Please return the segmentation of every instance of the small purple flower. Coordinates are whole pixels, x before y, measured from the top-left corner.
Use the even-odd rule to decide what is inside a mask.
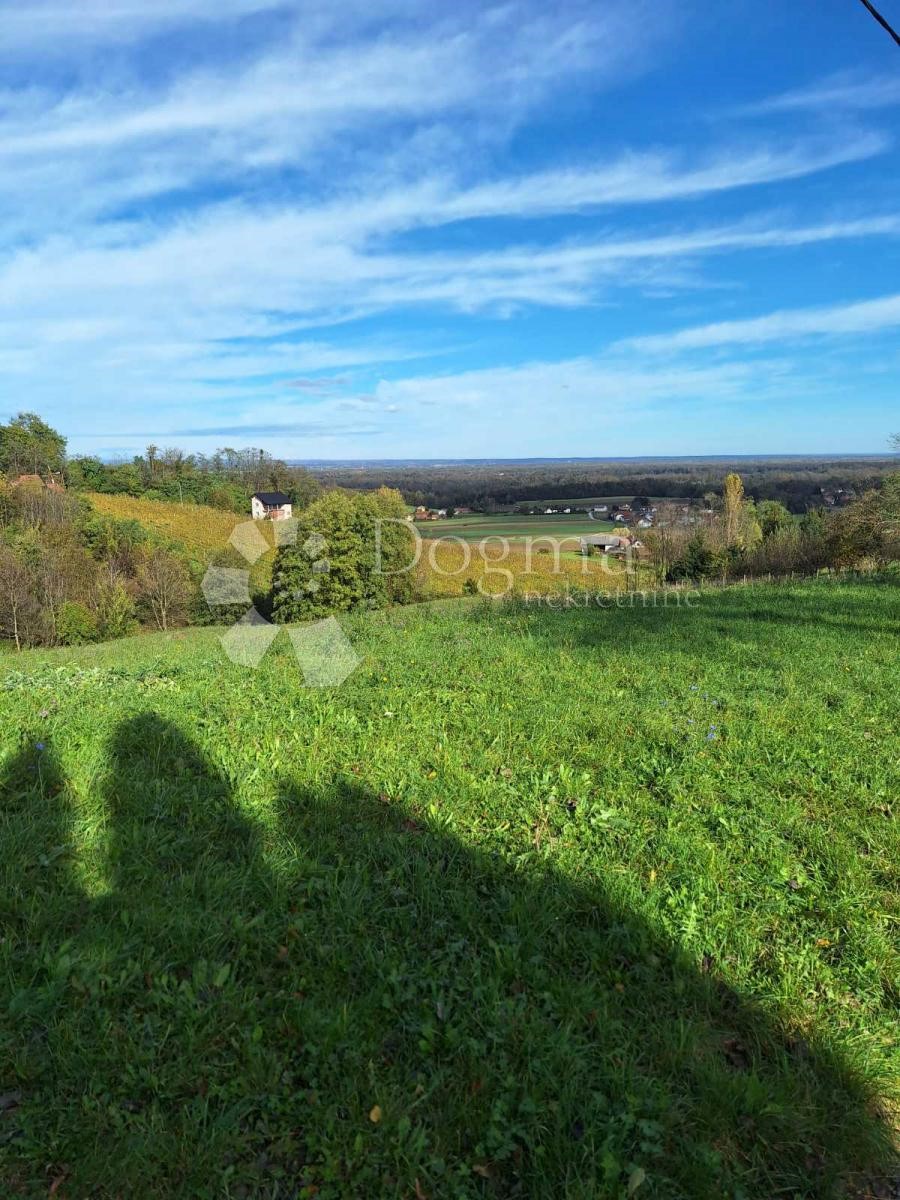
[[[706,734],[706,740],[712,740],[716,739],[717,735],[715,732],[711,731]]]
[[[36,742],[36,749],[40,752],[44,751],[45,747],[45,742]]]

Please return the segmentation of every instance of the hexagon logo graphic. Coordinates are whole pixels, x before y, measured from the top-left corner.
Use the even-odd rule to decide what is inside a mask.
[[[257,668],[271,646],[284,630],[263,617],[252,604],[250,589],[250,571],[246,569],[209,566],[200,587],[210,608],[239,605],[250,606],[219,639],[229,660],[239,666]],[[339,687],[361,662],[338,620],[333,616],[286,629],[306,686],[328,688]],[[272,548],[253,520],[237,524],[229,539],[229,544],[251,565]],[[303,586],[303,593],[313,594],[320,589],[322,577],[330,571],[326,538],[315,532],[302,544],[302,551],[309,560],[311,577]],[[297,544],[298,522],[292,518],[275,523],[275,540],[278,547]]]

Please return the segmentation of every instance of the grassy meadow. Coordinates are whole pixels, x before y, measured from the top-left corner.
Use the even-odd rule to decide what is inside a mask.
[[[900,773],[896,695],[900,594],[895,585],[821,583],[713,591],[688,606],[556,610],[476,601],[429,605],[342,620],[362,662],[339,690],[306,689],[284,631],[256,672],[230,664],[211,628],[63,651],[28,652],[0,663],[0,804],[3,937],[0,941],[0,1175],[6,1196],[395,1198],[810,1197],[889,1195],[891,1129],[897,1109],[896,798]]]
[[[421,535],[428,538],[452,536],[468,541],[476,541],[490,537],[502,537],[514,543],[530,538],[550,537],[564,542],[569,550],[578,550],[580,536],[594,534],[620,527],[609,521],[594,520],[584,514],[521,515],[510,513],[506,514],[476,514],[416,523]]]

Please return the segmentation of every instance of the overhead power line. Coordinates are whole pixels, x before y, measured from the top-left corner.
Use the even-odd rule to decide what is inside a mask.
[[[900,46],[900,35],[895,31],[884,17],[883,17],[869,0],[861,0],[861,2],[873,17],[886,31],[893,39],[898,46]]]

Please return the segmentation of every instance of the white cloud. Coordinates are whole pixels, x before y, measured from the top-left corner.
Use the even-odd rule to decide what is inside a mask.
[[[896,74],[881,76],[861,76],[857,74],[840,73],[826,78],[808,86],[791,90],[763,100],[741,110],[748,115],[766,115],[775,113],[812,112],[832,116],[835,110],[854,111],[874,110],[900,104],[900,79]]]
[[[748,379],[737,367],[665,371],[592,358],[386,383],[369,397],[375,367],[443,353],[450,337],[409,333],[447,311],[512,316],[523,306],[577,307],[733,282],[705,274],[713,256],[899,234],[900,217],[848,211],[799,223],[788,214],[691,219],[670,206],[705,201],[735,213],[743,190],[799,179],[881,155],[892,145],[886,134],[841,126],[803,137],[767,135],[704,149],[591,137],[578,152],[518,154],[517,131],[562,94],[590,102],[590,126],[616,128],[620,97],[604,93],[647,68],[679,23],[677,6],[582,0],[436,6],[424,0],[347,1],[337,7],[322,0],[170,0],[85,0],[67,8],[56,0],[0,1],[6,46],[0,52],[0,208],[0,403],[13,404],[26,389],[29,405],[51,414],[65,405],[79,431],[99,437],[106,412],[122,413],[114,437],[148,428],[183,430],[253,430],[262,410],[272,431],[294,426],[320,438],[394,436],[421,399],[421,412],[452,401],[516,405],[515,388],[531,397],[521,416],[540,423],[552,380],[564,374],[569,402],[588,420],[597,396],[638,406],[680,396],[743,395]],[[290,378],[340,369],[348,379],[330,395],[288,387]],[[378,319],[391,333],[353,337],[309,332],[363,317]],[[649,226],[637,206],[660,205]]]
[[[816,336],[847,336],[870,335],[900,326],[900,293],[873,300],[848,304],[778,311],[762,317],[713,323],[682,330],[675,333],[634,338],[623,341],[620,345],[633,350],[659,352],[704,349],[722,346],[749,346]]]
[[[890,144],[885,136],[871,132],[824,142],[820,139],[783,145],[747,149],[717,156],[699,165],[679,165],[673,155],[659,153],[631,154],[598,170],[549,171],[520,180],[511,180],[470,189],[445,206],[443,213],[446,220],[499,215],[536,215],[631,203],[644,203],[703,196],[733,189],[797,178],[880,154]]]

